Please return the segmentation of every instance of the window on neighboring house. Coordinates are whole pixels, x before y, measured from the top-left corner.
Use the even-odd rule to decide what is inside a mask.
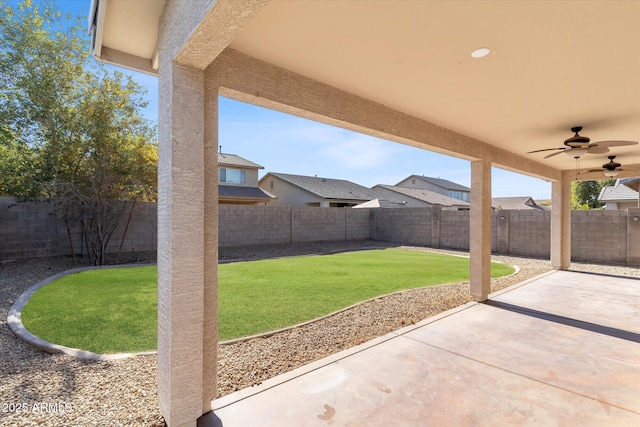
[[[272,179],[270,182],[270,189],[274,189],[274,182]]]
[[[227,168],[219,168],[219,183],[229,183],[246,184],[246,170]]]
[[[470,197],[469,193],[465,192],[457,191],[449,191],[448,193],[449,197],[455,198],[456,199],[463,200],[468,202],[470,201]]]

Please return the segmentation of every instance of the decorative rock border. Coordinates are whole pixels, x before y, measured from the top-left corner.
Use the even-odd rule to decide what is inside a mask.
[[[17,337],[43,351],[54,354],[62,353],[82,359],[102,361],[123,359],[131,357],[157,354],[157,351],[126,353],[100,354],[88,351],[55,344],[45,340],[33,334],[25,328],[21,320],[22,311],[35,292],[46,285],[65,276],[82,272],[100,269],[125,268],[157,265],[153,263],[141,264],[137,263],[120,265],[85,267],[68,270],[54,275],[33,285],[23,292],[11,307],[8,313],[7,322],[9,327]],[[320,317],[283,328],[227,341],[219,342],[219,345],[227,345],[247,341],[258,338],[266,338],[286,331],[304,326],[333,316],[368,302],[420,288],[411,288],[377,296],[351,305]],[[237,262],[255,261],[258,259],[241,259],[239,260],[226,260],[218,263],[222,264]],[[337,250],[316,255],[328,255],[346,252],[351,250]],[[520,270],[518,266],[514,265],[514,272],[506,277],[518,274]],[[373,247],[361,250],[388,249],[384,247]],[[433,286],[425,286],[432,288],[451,285],[452,283]],[[468,255],[448,254],[452,256],[469,258]]]
[[[218,343],[221,345],[233,344],[246,341],[257,338],[267,338],[273,335],[323,320],[351,309],[363,304],[379,299],[419,289],[428,288],[436,288],[444,286],[449,286],[456,283],[463,283],[461,282],[453,282],[451,283],[445,283],[438,285],[430,285],[422,287],[401,290],[386,294],[373,297],[356,303],[349,306],[319,317],[307,321],[283,328],[262,333],[226,341]],[[514,265],[514,272],[508,275],[501,277],[509,277],[518,274],[520,270],[518,266]],[[450,255],[466,258],[464,255]]]

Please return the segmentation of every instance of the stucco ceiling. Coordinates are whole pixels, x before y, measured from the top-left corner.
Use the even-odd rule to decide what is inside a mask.
[[[235,37],[230,47],[246,54],[523,156],[534,159],[562,170],[574,169],[576,160],[563,154],[544,160],[546,153],[525,154],[532,150],[562,146],[572,126],[584,126],[581,134],[593,140],[640,140],[640,1],[431,1],[270,1]],[[622,165],[640,164],[640,145],[610,148]],[[587,154],[580,159],[582,168],[595,168],[608,161],[605,154]],[[490,47],[491,53],[483,58],[473,59],[470,52],[479,47]],[[137,55],[146,55],[156,47],[145,41],[145,47],[137,46]],[[106,26],[105,42],[111,40],[106,33],[115,31]]]

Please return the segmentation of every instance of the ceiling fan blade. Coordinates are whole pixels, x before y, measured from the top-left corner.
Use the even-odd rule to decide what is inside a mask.
[[[601,154],[608,153],[610,149],[606,146],[602,146],[598,144],[587,149],[587,153],[592,154]]]
[[[528,154],[540,152],[546,151],[559,150],[564,150],[568,148],[564,147],[561,147],[559,148],[553,148],[537,150],[532,151],[525,153]]]
[[[557,151],[557,152],[550,154],[547,155],[543,158],[545,159],[555,156],[562,153],[564,153],[567,151]]]
[[[622,146],[636,145],[639,143],[636,141],[614,140],[610,140],[606,141],[600,141],[593,143],[599,146],[611,147]]]
[[[589,169],[591,170],[587,170],[586,173],[601,172],[603,172],[603,169]]]

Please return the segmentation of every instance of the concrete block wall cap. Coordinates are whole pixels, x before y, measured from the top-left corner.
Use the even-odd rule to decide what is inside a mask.
[[[44,286],[62,277],[80,272],[99,269],[106,269],[156,265],[151,263],[136,263],[130,264],[75,268],[56,274],[33,285],[20,295],[11,307],[8,314],[7,321],[9,327],[17,337],[43,351],[55,354],[60,353],[83,359],[95,360],[100,361],[121,359],[136,356],[149,355],[156,354],[156,351],[129,353],[99,354],[79,349],[67,347],[49,342],[40,338],[33,334],[25,328],[21,320],[22,311],[35,292]]]

